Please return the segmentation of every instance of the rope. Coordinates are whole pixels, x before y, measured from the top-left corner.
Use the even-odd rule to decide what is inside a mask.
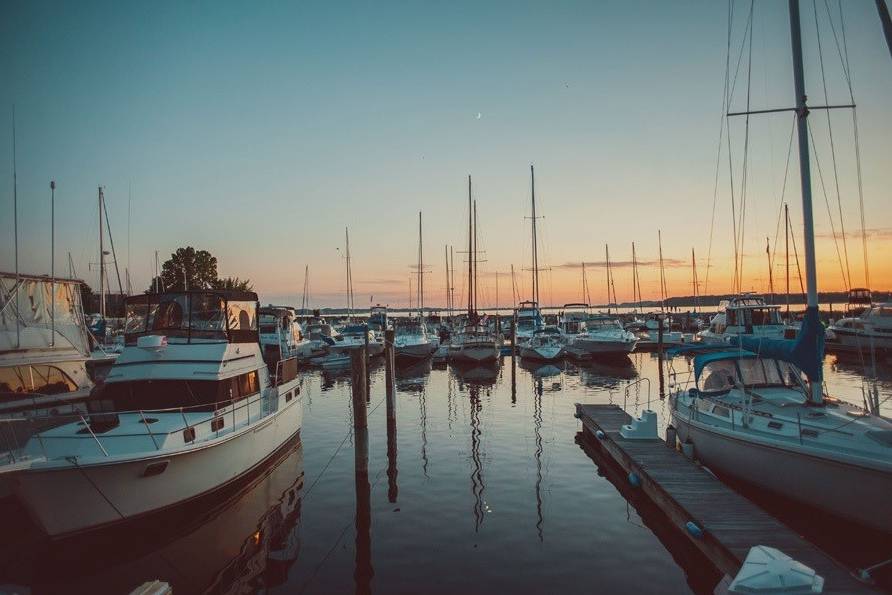
[[[773,271],[777,249],[780,225],[781,221],[784,217],[784,202],[786,185],[788,177],[793,138],[796,124],[795,116],[792,121],[791,131],[789,141],[781,195],[780,195],[778,219],[777,220],[775,237],[774,242],[774,250],[771,255],[770,262],[770,266]]]
[[[819,176],[822,192],[824,196],[826,205],[835,247],[840,266],[841,273],[844,285],[847,291],[849,288],[845,272],[842,255],[839,249],[839,245],[831,208],[825,185],[821,166],[816,145],[811,128],[809,128],[809,138],[810,138],[814,155],[814,160]]]

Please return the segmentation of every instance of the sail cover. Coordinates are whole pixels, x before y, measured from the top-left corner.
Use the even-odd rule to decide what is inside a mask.
[[[731,343],[766,358],[772,358],[792,363],[802,370],[808,377],[811,382],[822,382],[823,378],[822,363],[824,351],[825,331],[818,314],[818,308],[809,306],[806,310],[800,329],[795,339],[772,339],[743,336],[731,338]]]

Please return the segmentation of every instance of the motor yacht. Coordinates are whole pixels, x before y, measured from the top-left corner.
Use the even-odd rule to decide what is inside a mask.
[[[396,359],[405,360],[421,360],[429,358],[437,349],[439,343],[430,335],[426,324],[418,317],[407,317],[394,319],[394,354]]]
[[[753,294],[745,293],[720,302],[720,311],[711,319],[708,327],[696,335],[697,340],[707,343],[727,343],[731,337],[746,336],[761,338],[784,338],[785,326],[780,315],[780,306],[766,304],[764,298]]]
[[[126,521],[191,500],[231,483],[261,465],[301,431],[302,410],[296,359],[281,359],[271,370],[264,361],[258,334],[258,302],[254,292],[231,290],[203,290],[134,296],[126,299],[125,347],[106,378],[102,392],[89,401],[88,414],[50,413],[36,423],[50,423],[52,427],[35,433],[22,447],[7,452],[0,476],[11,483],[14,495],[47,535],[57,537]]]
[[[611,316],[603,315],[594,315],[585,321],[584,332],[576,336],[568,344],[568,348],[579,354],[590,356],[620,356],[627,355],[634,350],[639,340],[637,336],[623,328],[619,320]]]
[[[564,339],[559,329],[553,326],[548,326],[534,332],[531,338],[519,347],[519,353],[520,357],[525,360],[544,362],[552,362],[561,358],[564,346]]]

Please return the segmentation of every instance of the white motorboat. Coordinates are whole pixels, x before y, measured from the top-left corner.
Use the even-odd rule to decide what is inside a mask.
[[[745,293],[720,302],[720,310],[710,321],[709,327],[696,334],[697,340],[707,343],[727,343],[731,337],[746,336],[761,338],[779,339],[784,337],[785,327],[780,315],[780,305],[767,305],[763,297],[748,293]]]
[[[381,355],[384,351],[384,344],[382,336],[374,333],[364,324],[349,324],[341,329],[338,335],[334,339],[334,343],[330,348],[331,351],[340,355],[349,355],[352,351],[365,349],[368,344],[368,353],[370,357]]]
[[[520,303],[516,312],[515,339],[515,343],[519,346],[529,341],[533,334],[543,326],[541,313],[536,302],[530,301],[525,301]]]
[[[555,361],[561,358],[564,346],[564,340],[560,331],[557,327],[549,326],[535,331],[530,340],[519,347],[519,354],[522,359],[527,360],[545,362],[550,362]]]
[[[258,335],[256,293],[232,290],[205,290],[143,295],[127,298],[126,346],[109,373],[102,393],[90,401],[89,415],[46,415],[53,427],[35,434],[22,448],[7,452],[7,462],[0,467],[0,477],[12,483],[13,493],[47,535],[57,537],[125,521],[196,498],[231,483],[260,466],[301,429],[302,412],[296,358],[281,360],[270,370],[263,360]]]
[[[630,332],[625,330],[617,319],[607,315],[594,315],[585,321],[584,331],[571,340],[567,346],[575,352],[592,356],[620,356],[627,355],[634,350],[639,340],[637,336]]]
[[[0,397],[0,418],[19,417],[55,410],[73,412],[86,410],[83,404],[95,386],[86,368],[91,356],[89,334],[86,327],[81,302],[81,281],[10,273],[0,273]],[[20,444],[27,435],[19,432],[24,427],[0,423],[0,433],[6,445]]]
[[[265,359],[274,362],[296,356],[300,362],[323,355],[327,352],[327,347],[317,342],[304,338],[300,325],[292,308],[269,305],[260,309],[260,325],[259,330],[260,342]]]
[[[407,360],[422,360],[430,357],[437,349],[439,342],[434,340],[428,333],[427,326],[417,317],[408,317],[394,319],[394,354],[396,359]]]
[[[863,312],[860,316],[842,318],[828,327],[828,335],[832,334],[832,343],[854,348],[867,356],[873,351],[881,351],[887,353],[892,353],[892,303],[880,303],[873,306]]]
[[[583,333],[585,328],[585,322],[590,316],[589,311],[590,305],[581,303],[571,303],[564,305],[559,315],[559,328],[564,339],[568,343],[576,336]]]
[[[453,335],[449,351],[449,362],[476,364],[481,363],[489,363],[497,361],[499,356],[499,349],[495,335],[487,328],[480,325],[469,325],[459,333]]]

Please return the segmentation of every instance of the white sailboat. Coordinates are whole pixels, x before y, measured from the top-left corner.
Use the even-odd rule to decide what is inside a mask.
[[[497,337],[483,322],[477,310],[477,266],[476,233],[476,208],[472,200],[471,181],[471,175],[468,179],[469,232],[468,255],[468,301],[467,320],[463,329],[452,336],[449,352],[450,363],[467,364],[490,364],[496,362],[499,356],[499,347]]]
[[[259,467],[301,430],[302,411],[295,359],[280,360],[270,370],[263,359],[258,338],[258,307],[256,293],[232,290],[203,290],[135,296],[127,299],[126,347],[108,374],[103,392],[91,402],[89,415],[49,414],[33,423],[51,422],[52,428],[38,432],[20,448],[9,452],[0,470],[0,479],[11,484],[13,493],[47,535],[57,537],[125,521],[196,498],[230,483]]]
[[[689,389],[679,388],[670,395],[671,418],[681,441],[692,445],[695,456],[714,470],[876,529],[892,533],[892,515],[888,514],[889,495],[892,491],[892,423],[878,414],[878,398],[867,411],[823,394],[823,362],[824,330],[819,320],[814,231],[809,160],[808,108],[805,93],[798,0],[789,0],[804,230],[807,291],[807,311],[795,340],[771,339],[743,336],[731,339],[732,347],[708,354],[709,346],[689,346],[678,351],[700,352],[694,359],[695,386]]]
[[[422,360],[431,356],[437,349],[439,342],[431,335],[424,317],[424,284],[422,226],[422,213],[419,211],[419,236],[417,274],[418,275],[417,290],[418,317],[395,320],[394,330],[395,328],[394,344],[395,358],[402,360]]]

